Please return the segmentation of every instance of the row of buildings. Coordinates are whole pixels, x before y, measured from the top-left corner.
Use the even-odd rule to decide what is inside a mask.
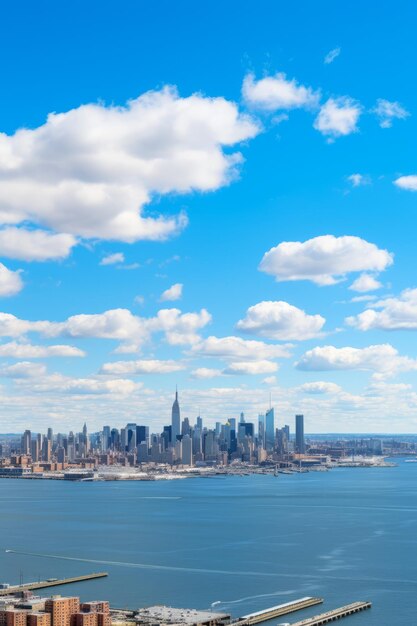
[[[111,626],[110,607],[108,601],[97,601],[81,603],[79,597],[68,597],[54,596],[50,598],[43,598],[24,592],[22,599],[15,596],[6,596],[0,599],[0,626]]]
[[[236,461],[258,464],[270,459],[276,461],[295,454],[302,455],[306,452],[303,415],[295,415],[295,438],[291,437],[289,424],[276,429],[274,409],[271,405],[266,412],[258,416],[257,424],[246,420],[242,412],[239,418],[231,418],[223,423],[218,422],[211,428],[204,425],[200,415],[192,424],[187,416],[182,420],[178,394],[177,390],[171,412],[171,423],[163,427],[162,432],[152,433],[147,425],[132,422],[120,429],[105,425],[100,432],[89,434],[85,423],[82,432],[55,435],[50,427],[45,435],[32,433],[28,429],[24,432],[19,445],[7,450],[0,450],[0,467],[9,458],[11,466],[24,467],[30,465],[33,471],[61,470],[69,465],[78,464],[87,467],[96,465],[123,464],[133,466],[152,463],[184,466],[226,464]]]

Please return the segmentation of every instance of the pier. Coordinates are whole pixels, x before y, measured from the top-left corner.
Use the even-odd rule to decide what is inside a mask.
[[[334,610],[291,624],[291,626],[320,626],[365,610],[370,609],[372,605],[371,602],[356,602]]]
[[[251,626],[278,617],[323,603],[323,599],[316,597],[304,597],[297,600],[285,603],[260,611],[246,615],[235,622],[236,626]]]
[[[100,572],[96,573],[92,573],[63,579],[49,579],[42,581],[27,583],[20,585],[11,586],[5,589],[0,589],[0,596],[4,596],[24,591],[29,591],[74,583],[105,577],[109,576],[107,572]]]

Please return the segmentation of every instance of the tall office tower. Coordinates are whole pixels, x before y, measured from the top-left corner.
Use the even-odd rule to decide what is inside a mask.
[[[53,437],[53,430],[52,428],[48,428],[47,431],[47,436],[48,440],[50,440],[52,445]]]
[[[216,421],[215,428],[216,437],[218,437],[220,436],[221,428],[221,423]]]
[[[33,439],[31,442],[31,454],[32,462],[38,462],[39,460],[39,452],[38,441],[37,439]]]
[[[171,443],[172,427],[170,426],[164,426],[163,428],[163,432],[161,435],[161,439],[163,446],[164,450],[168,449]]]
[[[240,423],[245,423],[245,417],[243,412],[241,412],[240,415]]]
[[[90,444],[87,427],[86,423],[85,422],[83,427],[82,434],[82,441],[84,448],[85,456],[89,453],[90,448]]]
[[[38,450],[40,454],[42,450],[43,439],[43,435],[40,433],[37,434]]]
[[[67,450],[68,460],[71,464],[75,459],[76,454],[75,447],[75,440],[74,435],[72,431],[70,431],[68,437]]]
[[[202,434],[203,428],[203,421],[201,417],[199,415],[196,420],[196,427]]]
[[[236,432],[236,418],[230,418],[228,421],[230,425],[231,430],[232,430]]]
[[[305,454],[304,429],[304,415],[296,415],[296,432],[295,449],[298,454]]]
[[[127,448],[127,432],[125,428],[121,428],[120,433],[120,448],[122,452],[125,452]]]
[[[118,429],[114,428],[111,431],[111,446],[112,450],[119,450],[120,446],[120,437]]]
[[[182,436],[189,435],[190,435],[191,431],[191,427],[190,424],[189,419],[187,416],[182,422],[181,428],[181,432]]]
[[[137,445],[136,434],[137,427],[135,423],[130,423],[126,425],[127,441],[127,448],[129,452],[136,450]]]
[[[57,450],[57,462],[63,464],[66,462],[66,458],[65,451],[64,447],[58,447]]]
[[[175,399],[172,408],[172,418],[171,422],[172,428],[171,433],[172,443],[174,447],[177,439],[177,436],[181,434],[180,409],[178,399],[178,392],[176,389]]]
[[[160,462],[161,456],[161,446],[158,435],[152,435],[151,438],[152,438],[151,449],[151,461],[156,462]]]
[[[139,444],[137,448],[137,459],[139,463],[146,463],[149,461],[149,457],[148,442],[144,441],[140,443]]]
[[[51,458],[51,449],[52,445],[51,441],[47,438],[44,438],[42,448],[42,460],[45,462],[50,462]]]
[[[258,417],[258,445],[264,448],[265,446],[265,417],[263,414],[259,414]]]
[[[31,431],[29,430],[25,430],[23,435],[22,438],[22,453],[28,456],[31,452]]]
[[[196,454],[202,454],[202,435],[200,430],[196,429],[195,429],[193,433],[193,453]]]
[[[274,408],[271,407],[266,413],[265,418],[265,434],[266,450],[273,450],[275,442],[275,433],[274,412]]]
[[[281,429],[277,429],[276,433],[277,435],[277,448],[278,454],[283,455],[288,454],[288,441],[286,428],[285,427]]]
[[[192,440],[189,434],[185,434],[182,440],[182,463],[185,465],[192,466],[193,462]]]
[[[102,447],[102,451],[105,452],[110,448],[111,442],[111,430],[110,426],[103,426]]]
[[[149,427],[147,426],[137,425],[136,430],[136,440],[137,446],[141,443],[145,442],[149,448]]]

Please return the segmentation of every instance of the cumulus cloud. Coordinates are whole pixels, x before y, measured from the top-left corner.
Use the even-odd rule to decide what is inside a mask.
[[[417,360],[399,355],[398,351],[390,344],[379,344],[363,348],[324,346],[315,348],[304,353],[296,364],[297,369],[307,371],[363,370],[375,372],[378,376],[389,376],[401,371],[417,370]]]
[[[160,301],[175,301],[181,299],[182,295],[183,288],[183,284],[179,283],[176,283],[162,293],[160,297]]]
[[[50,113],[45,124],[33,129],[20,129],[12,135],[0,134],[0,222],[7,225],[21,224],[25,221],[77,237],[108,239],[130,242],[141,240],[163,240],[179,231],[187,222],[183,215],[171,217],[144,215],[144,209],[155,195],[215,190],[231,181],[242,158],[240,153],[231,151],[236,144],[258,135],[259,127],[249,116],[240,114],[235,103],[219,98],[210,98],[197,94],[182,99],[174,88],[167,87],[159,91],[152,91],[130,101],[124,106],[106,106],[99,104],[87,104],[63,113]]]
[[[259,361],[232,362],[224,369],[222,373],[226,375],[255,375],[273,373],[278,370],[278,365],[274,362],[266,360],[261,360]]]
[[[123,361],[111,362],[103,364],[101,368],[101,373],[119,376],[130,375],[155,374],[163,374],[175,372],[185,369],[184,365],[178,362],[170,360],[136,360],[134,361]]]
[[[417,289],[407,289],[402,292],[398,298],[392,297],[384,298],[369,305],[371,307],[356,316],[348,317],[345,321],[350,325],[364,331],[375,329],[386,330],[417,330]]]
[[[46,320],[36,321],[23,320],[9,313],[0,313],[0,336],[9,337],[19,337],[31,332],[36,332],[48,337],[64,336],[82,338],[99,338],[119,340],[129,349],[123,351],[138,351],[143,343],[149,340],[153,333],[163,333],[168,343],[173,345],[192,344],[200,340],[199,331],[211,321],[211,315],[204,309],[195,313],[183,313],[178,309],[162,309],[153,317],[145,318],[134,315],[127,309],[112,309],[99,314],[85,314],[75,315],[62,322],[54,322]]]
[[[302,384],[299,389],[303,392],[309,394],[316,395],[327,394],[333,394],[338,393],[342,391],[341,387],[335,383],[322,381],[318,381],[314,382],[310,382]]]
[[[314,128],[323,134],[331,138],[334,138],[348,135],[357,131],[357,123],[362,111],[362,106],[357,101],[345,96],[337,98],[329,98],[321,108],[314,122]]]
[[[125,259],[125,257],[123,253],[114,253],[104,257],[100,262],[100,265],[104,266],[108,265],[112,265],[122,263],[124,263]]]
[[[364,273],[359,276],[352,284],[348,289],[360,292],[367,292],[376,290],[381,288],[382,284],[373,276],[369,274]]]
[[[42,364],[38,363],[26,362],[19,362],[12,365],[4,366],[0,368],[0,376],[16,379],[36,378],[42,376],[46,373],[46,366]]]
[[[194,345],[191,350],[191,354],[196,354],[204,356],[225,359],[233,359],[256,360],[279,358],[289,358],[291,345],[275,345],[255,340],[246,340],[236,336],[231,336],[219,338],[215,336],[211,336]]]
[[[403,119],[407,118],[410,114],[399,102],[395,101],[390,101],[383,99],[378,99],[375,107],[373,110],[377,117],[381,128],[390,128],[392,125],[394,119]]]
[[[249,308],[244,319],[240,320],[237,324],[237,328],[242,331],[260,336],[278,340],[302,340],[311,338],[317,336],[325,323],[325,318],[320,315],[308,315],[302,310],[284,301],[263,301]]]
[[[417,175],[405,175],[407,176],[402,176],[398,178],[394,181],[394,184],[398,187],[405,190],[412,191],[417,191]]]
[[[386,250],[380,249],[374,244],[355,236],[348,236],[336,237],[332,235],[324,235],[302,242],[283,242],[269,250],[264,256],[259,266],[260,270],[274,276],[279,281],[309,280],[319,285],[332,285],[344,279],[346,274],[351,272],[370,271],[382,271],[393,263],[393,255]]]
[[[273,111],[281,109],[310,108],[317,106],[319,99],[319,93],[314,91],[309,87],[299,85],[295,79],[291,80],[287,79],[285,73],[277,73],[276,75],[263,78],[257,81],[252,73],[247,75],[244,80],[242,90],[243,96],[246,102],[253,107],[269,111]]]
[[[328,52],[324,58],[324,64],[330,64],[339,56],[341,52],[341,48],[340,47],[336,47]]]
[[[10,357],[20,359],[24,358],[27,359],[54,357],[84,357],[86,353],[80,349],[70,345],[47,345],[43,346],[26,343],[9,342],[4,344],[0,344],[0,357]]]
[[[23,288],[23,283],[22,279],[20,275],[20,271],[13,271],[8,269],[4,264],[0,263],[0,297],[9,297],[15,295],[20,292]]]
[[[4,257],[26,261],[43,261],[64,259],[69,256],[73,247],[76,245],[77,241],[73,235],[63,233],[56,234],[41,230],[29,230],[24,228],[8,227],[0,230],[0,256]]]
[[[216,377],[221,376],[222,374],[221,370],[212,368],[211,368],[202,367],[194,369],[191,373],[191,377],[197,379],[210,379]]]
[[[30,381],[30,391],[41,394],[50,393],[66,394],[75,396],[106,395],[119,397],[129,395],[141,388],[141,383],[136,383],[129,379],[101,379],[98,377],[78,378],[74,378],[57,374],[50,374]]]
[[[277,377],[273,375],[271,376],[265,377],[262,382],[263,384],[268,385],[276,385],[277,383]]]

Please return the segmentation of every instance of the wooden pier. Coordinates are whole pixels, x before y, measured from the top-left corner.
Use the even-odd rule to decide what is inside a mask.
[[[0,596],[4,596],[24,591],[29,591],[74,583],[105,577],[109,576],[107,572],[97,572],[99,573],[94,573],[61,579],[49,579],[42,581],[27,583],[21,585],[11,586],[6,589],[0,589]]]
[[[250,626],[301,610],[313,606],[323,603],[323,599],[316,597],[304,597],[297,600],[278,605],[267,609],[246,615],[235,622],[236,626]]]
[[[372,605],[371,602],[355,602],[337,609],[291,624],[291,626],[321,626],[337,620],[365,610],[370,609]]]

